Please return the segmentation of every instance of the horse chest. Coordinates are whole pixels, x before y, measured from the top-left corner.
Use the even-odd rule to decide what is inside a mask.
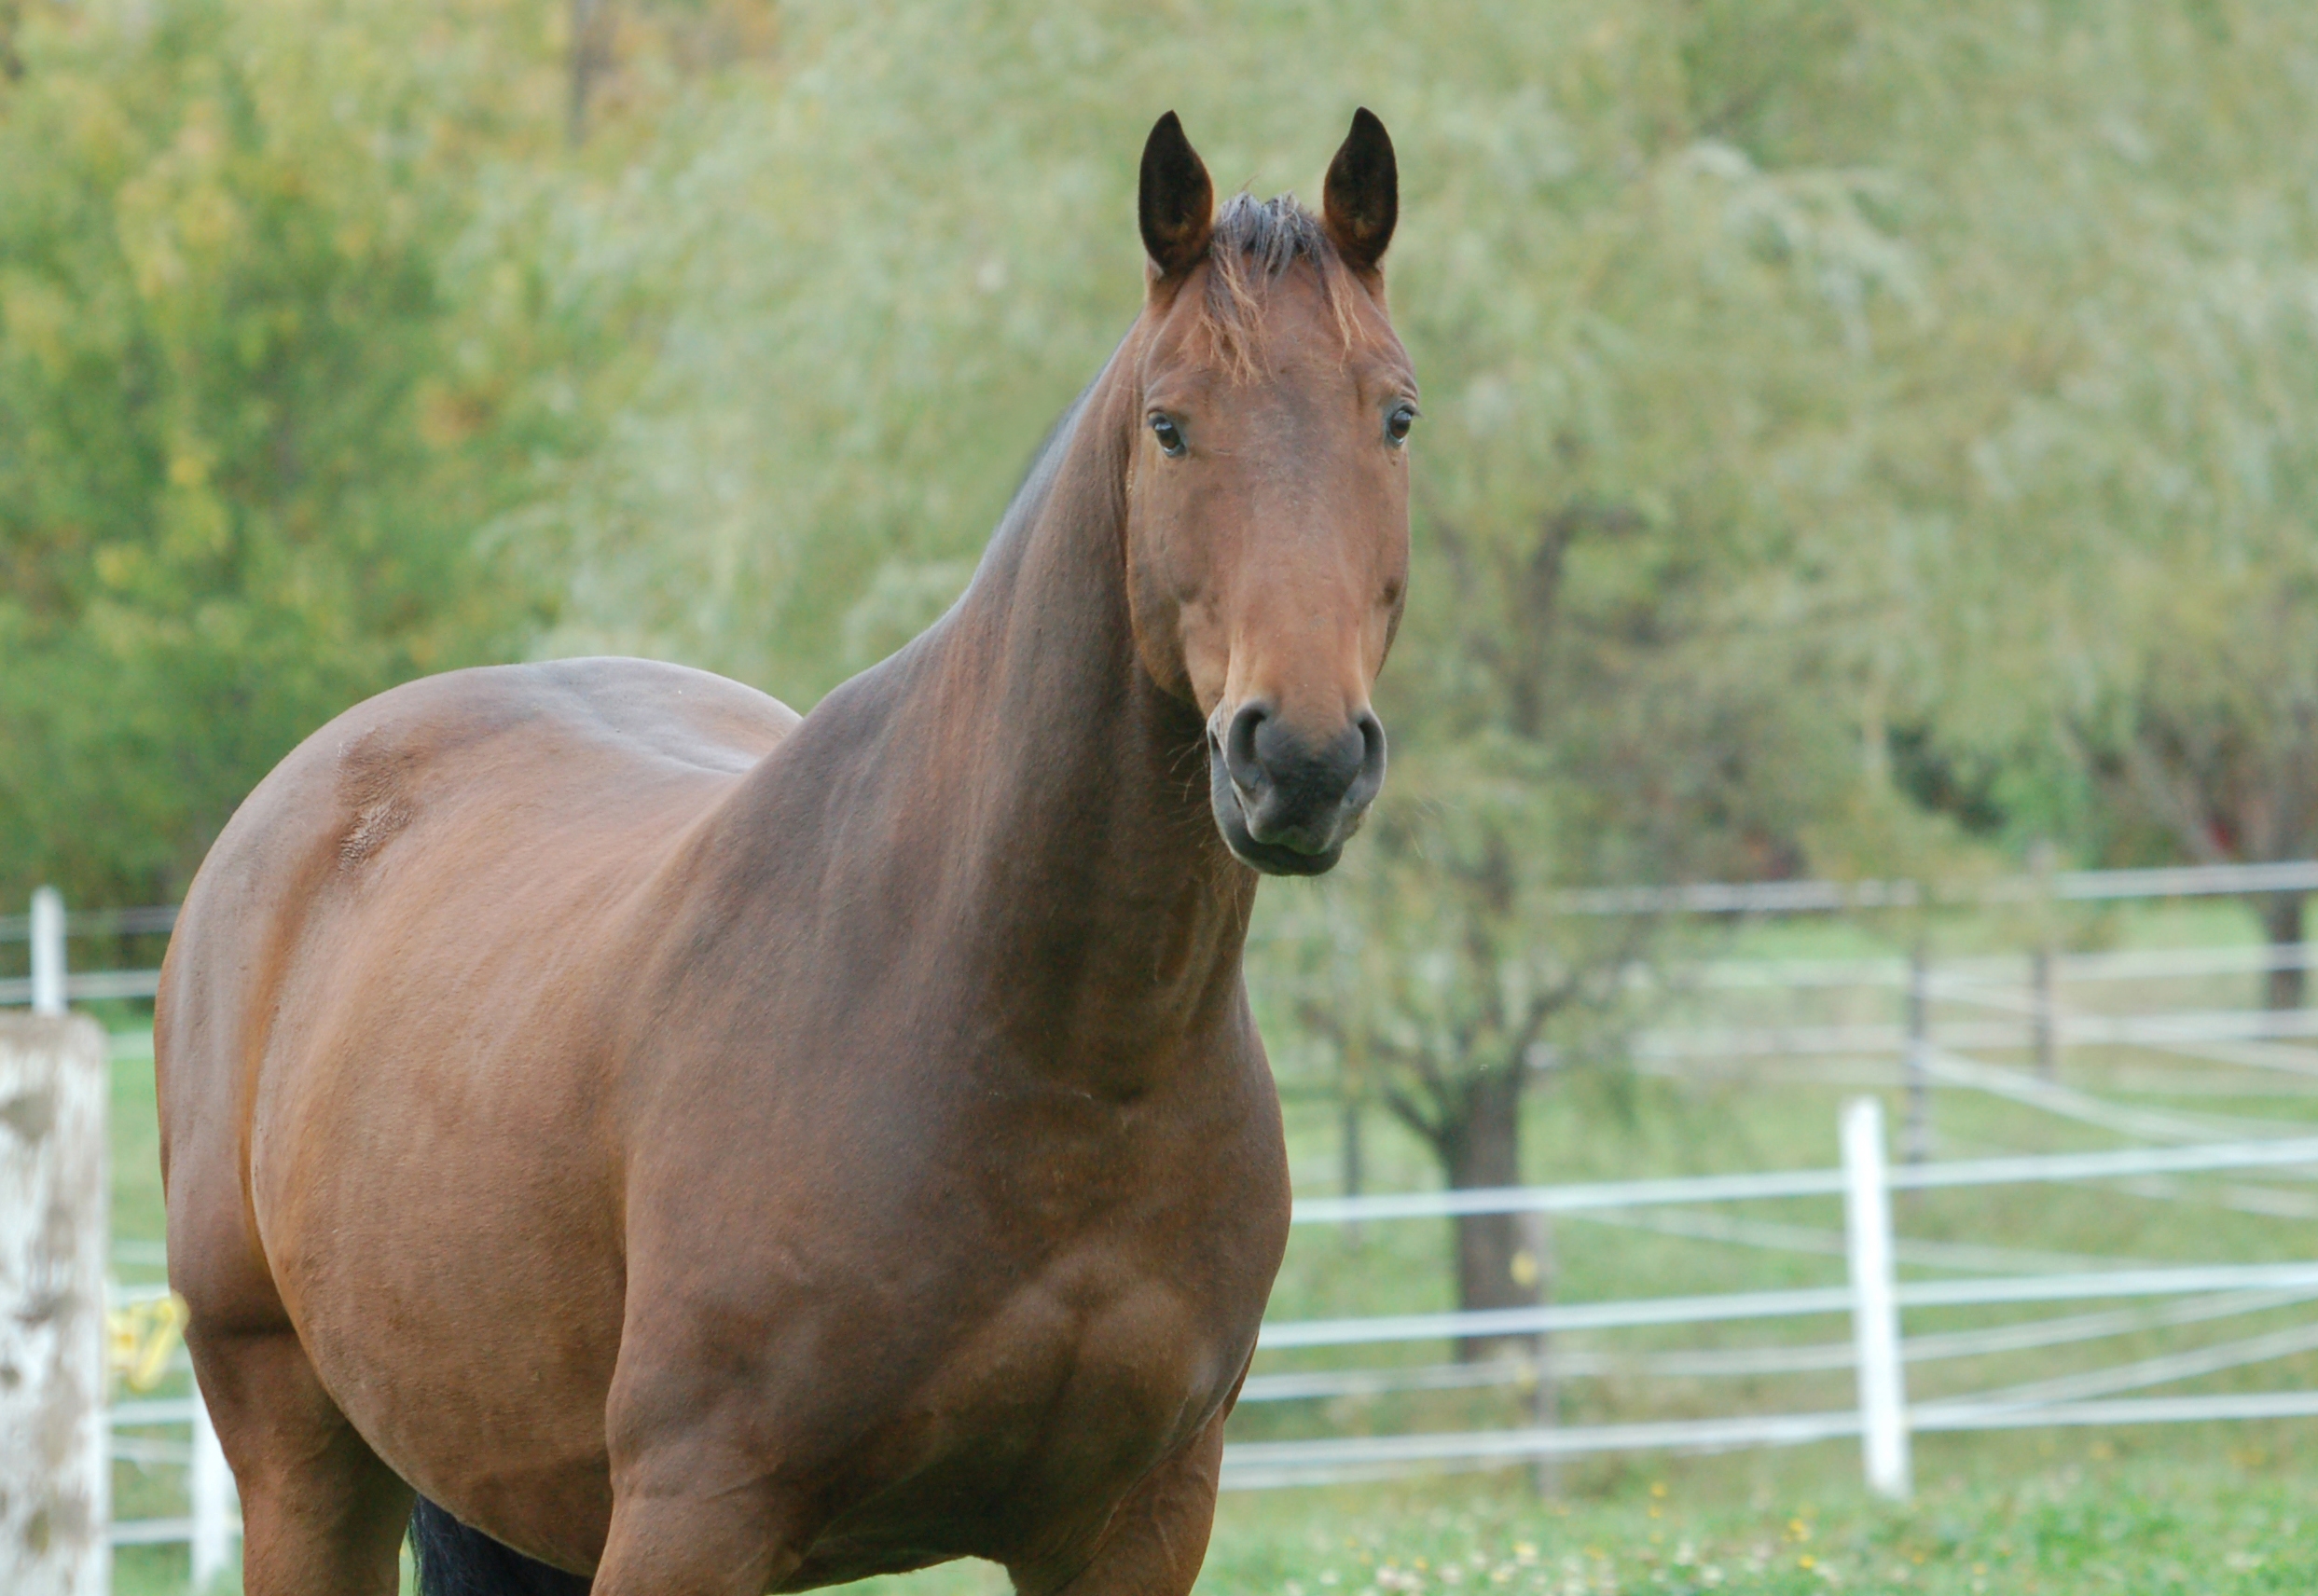
[[[1009,1203],[986,1242],[985,1278],[1004,1275],[990,1310],[949,1361],[961,1408],[984,1414],[990,1438],[1038,1448],[1047,1433],[1116,1433],[1119,1446],[1175,1441],[1183,1426],[1196,1427],[1228,1393],[1248,1355],[1284,1245],[1285,1176],[1262,1132],[1193,1145],[1057,1149],[1001,1188]]]
[[[856,1460],[866,1503],[833,1526],[821,1554],[848,1568],[880,1566],[879,1548],[901,1545],[1011,1560],[1027,1538],[1073,1524],[1098,1529],[1119,1499],[1160,1460],[1190,1444],[1223,1407],[1247,1363],[1285,1238],[1286,1175],[1274,1114],[1248,1115],[1235,1135],[1145,1136],[1130,1149],[1056,1139],[982,1190],[992,1228],[953,1254],[894,1325],[948,1324],[947,1335],[905,1334],[915,1375],[884,1389],[882,1423]]]
[[[1065,1254],[1030,1276],[937,1358],[930,1376],[900,1397],[859,1458],[860,1506],[838,1516],[817,1540],[812,1561],[816,1572],[845,1577],[906,1566],[920,1553],[982,1556],[1011,1563],[1099,1532],[1118,1501],[1158,1462],[1193,1441],[1224,1404],[1244,1368],[1262,1309],[1261,1290],[1243,1301],[1221,1301],[1203,1283],[1152,1271],[1106,1245]]]

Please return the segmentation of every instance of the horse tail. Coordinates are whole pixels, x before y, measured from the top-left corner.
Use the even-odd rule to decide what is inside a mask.
[[[527,1557],[459,1520],[437,1505],[421,1496],[414,1505],[408,1526],[408,1537],[416,1565],[420,1596],[587,1596],[592,1580],[587,1576],[571,1574]]]

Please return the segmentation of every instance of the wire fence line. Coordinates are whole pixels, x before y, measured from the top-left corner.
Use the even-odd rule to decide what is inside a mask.
[[[1949,906],[2023,905],[2041,901],[2089,902],[2318,891],[2318,860],[2268,863],[2154,869],[2051,872],[1937,883],[1905,880],[1814,880],[1759,883],[1717,883],[1578,889],[1558,894],[1552,907],[1564,914],[1595,915],[1784,915]]]

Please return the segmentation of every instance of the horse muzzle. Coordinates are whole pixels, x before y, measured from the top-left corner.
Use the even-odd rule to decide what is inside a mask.
[[[1211,808],[1226,844],[1242,861],[1267,874],[1316,875],[1332,868],[1384,783],[1387,739],[1374,713],[1363,708],[1330,736],[1318,738],[1287,723],[1265,700],[1243,701],[1226,722],[1221,711],[1208,723]]]

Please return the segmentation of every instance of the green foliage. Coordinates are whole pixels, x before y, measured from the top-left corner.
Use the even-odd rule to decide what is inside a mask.
[[[541,623],[542,600],[477,547],[474,531],[525,486],[529,457],[575,433],[542,399],[559,337],[524,259],[460,257],[475,224],[462,186],[476,176],[451,127],[434,118],[425,83],[387,80],[320,15],[185,0],[142,13],[100,7],[34,9],[15,40],[23,72],[0,92],[0,892],[14,901],[37,879],[56,880],[83,901],[163,900],[180,890],[205,846],[251,784],[298,739],[352,701],[410,676],[504,654]]]
[[[1649,927],[1573,925],[1548,913],[1565,886],[1700,874],[1944,871],[1970,854],[1964,830],[2010,847],[2049,834],[2082,858],[2270,857],[2318,848],[2311,438],[2318,435],[2313,194],[2291,152],[2307,144],[2318,12],[2275,0],[2202,6],[1560,0],[1452,8],[1412,29],[1403,7],[793,4],[639,0],[602,8],[577,118],[567,7],[539,0],[172,2],[154,9],[16,7],[0,109],[0,888],[56,874],[83,898],[166,896],[249,781],[329,711],[405,675],[482,658],[611,648],[690,659],[807,702],[921,626],[955,593],[1042,429],[1112,348],[1141,291],[1131,204],[1136,150],[1156,109],[1176,105],[1222,183],[1308,192],[1353,103],[1373,103],[1396,132],[1406,189],[1391,292],[1424,385],[1412,610],[1379,702],[1394,740],[1388,799],[1338,887],[1268,895],[1283,1004],[1358,998],[1367,1030],[1509,1063],[1535,991],[1567,992],[1546,1029],[1565,1055],[1607,1049],[1601,970],[1646,947]]]
[[[1928,716],[1936,740],[1965,762],[2004,770],[1992,784],[2016,814],[2014,835],[2058,834],[2087,860],[2300,858],[2318,848],[2318,691],[2311,673],[2318,331],[2311,308],[2318,204],[2289,150],[2308,142],[2318,23],[2307,7],[2263,4],[2182,7],[2110,5],[2026,8],[2008,18],[1956,16],[1919,34],[1936,138],[1892,144],[1917,200],[1940,335],[1910,356],[1911,388],[1880,442],[1903,602],[1906,670],[1894,710]]]

